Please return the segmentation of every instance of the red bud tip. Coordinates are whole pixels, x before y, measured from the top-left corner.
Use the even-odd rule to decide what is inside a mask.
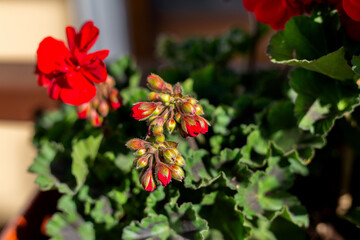
[[[91,107],[89,102],[87,103],[85,103],[77,107],[77,112],[78,118],[83,119],[84,119],[89,115]]]
[[[90,121],[92,125],[92,126],[97,127],[101,126],[102,122],[102,120],[103,120],[101,116],[99,116],[95,109],[91,109],[90,116]]]
[[[157,176],[160,181],[164,187],[168,184],[170,183],[171,179],[171,172],[169,168],[164,164],[160,163],[158,163],[156,167],[157,169]]]
[[[156,187],[156,185],[153,178],[152,171],[148,169],[143,176],[142,180],[142,184],[145,190],[148,191],[153,191]]]
[[[129,149],[133,150],[137,150],[141,148],[145,148],[145,147],[147,143],[147,142],[140,139],[135,139],[137,138],[133,139],[132,139],[127,142],[126,145]]]

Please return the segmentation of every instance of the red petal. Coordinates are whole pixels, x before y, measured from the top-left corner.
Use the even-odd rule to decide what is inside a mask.
[[[107,73],[106,66],[102,60],[98,59],[97,58],[96,62],[92,63],[92,66],[83,66],[82,69],[82,74],[90,81],[96,83],[100,83],[106,81],[107,75]]]
[[[256,19],[261,22],[264,23],[270,24],[276,22],[281,19],[285,15],[288,10],[282,3],[282,0],[274,0],[272,1],[263,1],[259,3],[256,7],[254,11]]]
[[[243,4],[246,10],[250,11],[254,11],[256,7],[256,5],[257,5],[263,0],[243,0]]]
[[[71,57],[69,50],[65,46],[64,42],[57,40],[51,37],[47,37],[40,43],[37,52],[37,66],[40,72],[48,74],[55,72],[64,72],[68,71],[68,66],[64,59]]]
[[[79,33],[79,38],[78,47],[79,47],[81,51],[89,51],[89,50],[95,43],[99,35],[99,29],[96,27],[94,25],[92,21],[87,21],[82,27]]]
[[[76,73],[72,75],[67,77],[67,80],[72,83],[72,88],[62,88],[61,90],[60,97],[63,102],[71,105],[75,105],[77,106],[87,102],[91,100],[96,94],[96,87],[91,83],[80,73]]]
[[[37,82],[38,80],[38,85],[41,86],[48,87],[51,81],[48,77],[47,79],[47,76],[44,74],[39,73],[38,75]]]
[[[71,52],[73,52],[76,46],[76,31],[74,27],[70,26],[69,25],[66,29],[67,40],[68,42],[68,46]]]
[[[360,5],[353,2],[349,0],[343,0],[343,8],[344,10],[350,18],[356,21],[360,21]]]
[[[108,56],[110,51],[107,49],[103,49],[105,50],[101,50],[88,54],[88,56],[87,56],[89,60],[96,58],[101,58],[99,59],[103,60]]]

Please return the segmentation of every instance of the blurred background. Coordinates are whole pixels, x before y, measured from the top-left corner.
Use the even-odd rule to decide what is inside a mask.
[[[35,114],[40,110],[49,110],[57,108],[59,103],[49,98],[45,89],[38,86],[34,72],[34,68],[36,61],[36,52],[39,42],[48,35],[61,40],[66,40],[65,27],[70,24],[78,29],[86,20],[93,20],[100,29],[100,37],[92,51],[103,49],[110,49],[109,62],[123,55],[130,55],[134,57],[137,63],[145,74],[154,66],[159,63],[155,54],[156,40],[159,36],[166,34],[180,41],[190,36],[215,36],[225,32],[233,27],[240,27],[251,32],[249,17],[243,8],[241,0],[135,0],[34,0],[0,0],[0,146],[0,229],[16,216],[22,212],[37,191],[37,187],[34,183],[35,176],[26,172],[37,153],[31,143]],[[265,54],[265,48],[269,39],[265,39],[262,47],[257,50],[258,59],[266,65],[268,60]]]

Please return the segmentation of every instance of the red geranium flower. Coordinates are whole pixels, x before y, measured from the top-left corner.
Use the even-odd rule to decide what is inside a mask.
[[[309,12],[318,4],[325,1],[323,0],[243,0],[244,7],[249,11],[254,12],[255,17],[258,21],[263,23],[268,24],[275,30],[280,30],[284,28],[285,24],[291,17],[303,14],[305,12]]]
[[[87,53],[95,43],[99,35],[99,29],[93,25],[93,21],[88,21],[82,27],[78,34],[73,27],[67,27],[66,29],[68,44],[68,49],[63,42],[47,36],[39,45],[37,52],[37,61],[38,85],[47,87],[49,96],[54,99],[60,99],[67,104],[78,105],[88,102],[96,95],[96,89],[95,84],[106,81],[107,73],[103,60],[107,57],[109,50],[103,50],[92,53]]]
[[[132,109],[132,117],[136,119],[137,120],[145,120],[155,111],[158,104],[150,102],[142,102],[135,104]]]
[[[336,9],[338,10],[342,24],[343,25],[345,30],[349,37],[356,41],[360,41],[360,20],[356,20],[360,18],[360,3],[350,0],[343,0],[342,2],[338,2],[337,6],[336,4]]]
[[[343,4],[342,5],[344,10],[347,14],[349,17],[355,21],[360,22],[360,1],[358,0],[343,0]]]
[[[208,125],[207,121],[203,118],[199,116],[195,115],[196,116],[192,118],[188,117],[183,117],[182,121],[180,122],[182,123],[181,132],[184,137],[189,137],[187,136],[194,137],[195,137],[200,133],[204,134],[207,133],[208,129]]]

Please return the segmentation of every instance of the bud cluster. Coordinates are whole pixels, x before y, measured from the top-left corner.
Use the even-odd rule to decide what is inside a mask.
[[[153,92],[148,93],[148,100],[152,102],[142,102],[135,104],[132,110],[132,116],[138,120],[147,120],[149,127],[149,131],[157,137],[160,142],[164,137],[163,133],[165,128],[170,134],[177,128],[180,133],[183,137],[194,137],[201,133],[203,134],[207,132],[209,123],[205,118],[201,117],[204,113],[201,105],[199,105],[197,100],[187,95],[184,96],[180,84],[178,83],[173,87],[164,81],[159,75],[152,74],[147,77],[147,85]]]
[[[165,187],[173,179],[180,181],[184,178],[184,172],[181,167],[185,165],[184,159],[176,148],[178,144],[175,142],[169,141],[165,141],[161,143],[147,141],[139,139],[133,139],[128,141],[126,145],[130,149],[135,151],[134,155],[136,156],[133,165],[137,168],[141,168],[140,180],[145,190],[149,191],[153,191],[158,183],[163,185]]]
[[[173,179],[180,181],[184,178],[184,172],[182,168],[185,164],[185,160],[177,149],[178,143],[170,141],[165,141],[164,130],[171,134],[176,128],[183,137],[194,137],[201,133],[207,133],[209,124],[207,120],[200,116],[204,114],[202,108],[196,99],[192,98],[188,95],[184,96],[181,86],[178,82],[174,87],[167,83],[158,75],[152,74],[147,77],[147,86],[153,91],[148,94],[148,98],[149,102],[144,102],[136,103],[132,109],[132,116],[137,120],[143,121],[146,120],[148,124],[148,133],[145,140],[137,139],[130,140],[126,145],[130,149],[135,151],[136,157],[134,161],[135,168],[143,168],[140,177],[140,181],[146,191],[153,191],[160,182],[164,187]]]
[[[104,117],[108,115],[110,109],[114,110],[118,109],[121,105],[121,100],[120,95],[118,91],[115,87],[115,81],[112,77],[108,75],[106,81],[97,85],[97,89],[96,96],[92,100],[77,107],[77,114],[80,119],[88,119],[92,125],[96,127],[101,125]]]

